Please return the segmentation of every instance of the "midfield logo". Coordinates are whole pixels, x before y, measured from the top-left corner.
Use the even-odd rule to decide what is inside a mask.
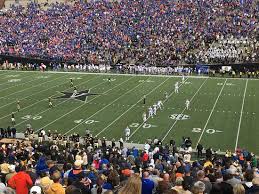
[[[56,99],[62,98],[67,99],[73,99],[82,101],[86,101],[87,97],[90,96],[94,95],[98,95],[99,94],[90,93],[90,91],[88,90],[82,90],[84,91],[80,91],[76,93],[72,92],[60,92],[64,95],[62,96],[56,97]]]

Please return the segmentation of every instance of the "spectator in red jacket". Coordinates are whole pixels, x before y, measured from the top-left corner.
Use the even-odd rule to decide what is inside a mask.
[[[25,194],[29,192],[30,187],[34,186],[33,185],[33,183],[29,175],[25,172],[26,168],[25,166],[20,166],[16,168],[17,174],[12,177],[8,182],[8,186],[9,186],[15,190],[16,192],[16,194]]]

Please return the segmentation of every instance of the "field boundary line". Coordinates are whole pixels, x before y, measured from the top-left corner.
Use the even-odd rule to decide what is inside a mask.
[[[94,77],[90,79],[80,83],[81,84],[75,85],[78,86],[84,84],[88,82],[97,78],[99,77]],[[51,109],[47,108],[46,109],[34,115],[35,116],[39,116],[41,114],[50,110]],[[64,100],[61,102],[53,106],[55,107],[59,106],[59,105],[64,103],[72,99],[68,99]],[[26,119],[28,120],[25,120],[17,124],[16,126],[18,126],[23,123],[30,120],[31,119]],[[94,88],[102,84],[104,82],[101,82],[97,84],[92,87],[93,88]],[[54,96],[56,95],[52,95],[52,97]],[[67,91],[69,89],[68,87]]]
[[[199,92],[205,83],[206,83],[208,79],[205,79],[198,89],[192,97],[191,96],[190,102],[192,102],[195,97]],[[169,130],[167,130],[166,134],[164,136],[161,141],[163,142],[167,137],[168,135],[171,131],[178,121],[179,120],[175,120],[175,121],[171,127],[170,126]],[[186,105],[185,107],[181,113],[182,115],[185,111],[186,109]]]
[[[226,79],[217,97],[212,109],[211,110],[211,111],[207,120],[204,126],[200,136],[197,142],[196,146],[197,148],[197,146],[200,142],[207,126],[212,115],[219,99],[224,88],[228,79]]]
[[[21,111],[24,110],[35,105],[36,104],[48,99],[44,98],[43,99],[35,102],[36,103],[31,104],[28,106],[21,108],[20,112]],[[41,92],[46,91],[53,88],[57,87],[61,85],[64,85],[64,83],[62,83],[57,85],[56,85],[47,89],[41,91]],[[84,83],[86,83],[92,80],[94,77],[90,79],[85,81],[80,84],[76,85],[78,86]],[[1,117],[0,120],[5,118],[11,115],[12,114],[8,114],[8,115]],[[53,94],[55,95],[51,95],[50,97],[56,96],[58,94]],[[67,88],[67,89],[63,91],[66,91],[71,88]],[[33,93],[36,94],[41,93],[39,92],[37,93]],[[17,111],[13,112],[16,113],[17,113]]]
[[[49,82],[55,81],[55,80],[66,77],[67,76],[62,76],[57,78],[56,78],[40,84],[36,85],[32,87],[26,88],[23,90],[18,91],[6,96],[2,97],[0,97],[0,98],[4,98],[8,96],[10,96],[14,94],[19,93],[28,89],[29,89],[45,84]],[[43,92],[41,91],[45,91],[43,90],[36,92],[30,95],[19,99],[20,100],[21,100],[25,99],[34,95]],[[1,106],[0,105],[0,109],[14,103],[15,102],[16,102],[16,100]]]
[[[75,111],[85,105],[92,101],[101,96],[102,95],[99,95],[95,97],[85,103],[83,103],[79,106],[73,109],[65,114],[63,114],[63,115],[56,119],[44,126],[39,128],[40,129],[36,131],[36,132],[43,128],[44,128],[52,124],[53,123],[54,123],[67,115]],[[104,94],[108,92],[128,81],[133,78],[130,78],[113,87],[103,93]],[[99,85],[107,82],[102,82],[100,83],[95,86],[90,88],[90,89],[94,88]],[[70,100],[69,98],[68,100]],[[65,102],[64,100],[63,102]],[[49,110],[48,108],[47,110]]]
[[[242,104],[240,113],[240,117],[238,127],[237,135],[235,145],[235,149],[236,151],[237,147],[239,139],[240,130],[242,121],[243,112],[245,100],[247,88],[248,82],[248,80],[246,80],[246,83],[243,96]]]
[[[142,83],[138,84],[126,92],[122,94],[117,98],[102,108],[90,116],[82,122],[78,124],[69,130],[64,134],[67,134],[68,133],[82,124],[86,121],[90,119],[94,116],[108,107],[118,100],[125,95],[134,90],[145,83],[146,82],[140,82]]]
[[[98,136],[102,133],[114,123],[118,120],[125,114],[135,106],[141,101],[143,100],[143,98],[139,98],[141,99],[139,100],[134,104],[129,107],[131,108],[129,108],[118,117],[108,125],[95,135],[96,138]],[[150,94],[162,85],[168,80],[170,79],[168,78],[166,79],[161,83],[154,88],[149,92],[145,95],[147,96],[150,95]]]
[[[26,82],[11,86],[11,87],[4,88],[0,90],[0,92],[4,91],[5,90],[19,86],[25,84],[29,83],[36,80],[33,80],[35,79],[28,81]],[[31,75],[23,77],[23,79],[32,76]],[[6,83],[0,84],[1,85],[3,85],[9,82],[7,81]],[[12,79],[17,79],[15,78],[9,78]]]
[[[140,129],[142,125],[144,125],[145,122],[142,122],[133,132],[129,137],[129,139]],[[168,98],[167,98],[162,102],[164,103],[168,100],[170,100],[168,99],[176,92],[173,90],[168,97]],[[184,83],[181,83],[179,87],[180,88]],[[149,118],[150,120],[150,118],[149,116],[146,121],[147,122]],[[184,82],[188,80],[188,78],[184,81]]]
[[[47,71],[43,73],[57,74],[61,73],[66,74],[83,74],[102,75],[106,75],[123,76],[121,75],[130,76],[134,76],[139,77],[137,76],[150,77],[182,77],[182,75],[168,75],[148,74],[134,74],[124,73],[126,74],[118,73],[107,73],[99,72],[101,73],[95,72],[74,72],[56,71]],[[211,77],[207,75],[185,75],[186,78],[199,78],[207,79],[205,78],[216,79],[220,79],[237,80],[245,80],[247,79],[252,80],[259,81],[259,79],[253,78],[243,78],[235,77],[237,78],[227,77]],[[35,74],[35,71],[28,71],[10,70],[0,70],[0,71],[4,71],[21,72],[25,72],[23,73],[30,72],[34,72]]]

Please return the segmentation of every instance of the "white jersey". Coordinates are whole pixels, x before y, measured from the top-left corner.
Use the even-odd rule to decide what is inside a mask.
[[[175,87],[175,93],[178,93],[179,91],[179,86],[178,82],[176,82]]]
[[[163,102],[161,100],[157,102],[157,107],[160,109],[164,108],[163,107]]]
[[[156,115],[157,109],[157,104],[154,104],[153,107],[153,111],[154,115]]]
[[[143,113],[143,122],[145,123],[147,121],[147,117],[146,113]]]
[[[149,112],[149,117],[152,117],[153,119],[153,111],[152,107],[149,107],[148,114]]]
[[[182,82],[186,81],[185,80],[184,74],[182,77]]]
[[[188,100],[186,100],[185,104],[186,106],[187,111],[189,109],[190,101]]]
[[[131,135],[130,134],[130,128],[128,126],[125,130],[126,137],[127,136]]]
[[[130,128],[128,126],[125,130],[125,136],[126,136],[125,140],[128,141],[129,140],[130,132]]]
[[[165,98],[167,99],[169,97],[167,92],[165,92]]]

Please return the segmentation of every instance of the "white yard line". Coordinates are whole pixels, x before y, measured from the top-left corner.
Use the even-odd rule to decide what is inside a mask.
[[[162,141],[164,141],[171,131],[176,124],[178,120],[175,120],[175,121],[172,126],[171,126],[169,130],[167,130],[167,132],[162,139]],[[190,100],[191,103],[195,97],[201,89],[205,83],[206,83],[207,79],[205,80],[204,81],[195,93]],[[181,113],[182,114],[185,112],[186,108],[186,106]]]
[[[65,134],[69,134],[68,133],[76,128],[82,124],[86,121],[90,119],[94,116],[108,107],[118,100],[122,97],[131,92],[146,82],[141,82],[141,83],[137,85],[131,89],[124,93],[114,100],[105,106],[101,109],[96,112],[82,122],[78,124],[66,132]]]
[[[88,75],[86,74],[93,75],[105,75],[122,76],[138,76],[155,77],[174,77],[178,78],[183,76],[179,75],[164,75],[144,74],[133,74],[111,73],[107,73],[89,72],[73,72],[55,71],[47,71],[42,74],[45,74],[49,73],[52,74],[75,74]],[[201,78],[205,79],[207,78],[216,79],[220,79],[239,80],[244,80],[248,79],[251,80],[255,80],[259,81],[259,79],[255,78],[243,78],[235,77],[237,78],[227,77],[210,77],[207,75],[187,75],[186,78]],[[35,74],[35,71],[28,71],[10,70],[0,70],[0,71],[4,71],[21,72],[25,72],[23,73],[30,72],[34,72]]]
[[[139,100],[128,109],[113,121],[107,126],[98,133],[95,135],[98,136],[102,133],[113,124],[118,120],[130,110],[135,106],[141,101],[143,100],[143,98],[139,98],[141,99]],[[148,96],[150,94],[166,82],[169,78],[168,78],[154,88],[148,93],[145,95]]]
[[[61,76],[63,77],[58,77],[54,79],[47,81],[37,85],[32,86],[34,87],[25,88],[24,90],[20,90],[16,92],[12,93],[9,95],[2,97],[0,98],[7,98],[5,97],[10,96],[14,94],[19,93],[23,91],[25,91],[32,88],[37,87],[41,85],[46,84],[46,83],[54,81],[58,79],[66,77],[67,76]],[[39,93],[40,93],[45,90],[41,90],[39,91],[34,93],[34,92],[30,95],[19,99],[20,101],[27,98]],[[16,102],[16,101],[17,100],[13,101],[4,105],[0,107],[0,109]],[[35,81],[34,79],[33,81]],[[48,90],[47,88],[46,90]]]
[[[237,134],[235,146],[235,150],[237,149],[239,138],[240,131],[242,120],[244,105],[245,101],[246,93],[248,82],[248,80],[246,80],[245,90],[244,91],[242,105],[240,113],[240,117],[239,122]]]
[[[21,111],[24,110],[37,104],[48,99],[44,98],[43,99],[35,102],[36,103],[31,104],[28,106],[21,108],[20,112]],[[64,83],[60,83],[62,84],[56,85],[47,89],[43,90],[39,92],[38,93],[43,92],[53,88],[57,87],[61,85],[64,85]],[[94,79],[95,78],[97,77],[94,77],[90,79],[80,83],[81,84],[76,85],[78,86],[88,82]],[[0,120],[5,118],[11,115],[12,114],[7,114],[9,115],[6,115],[0,118]],[[56,94],[52,95],[49,97],[54,97]],[[70,89],[70,88],[67,89],[63,91],[66,91]],[[17,111],[13,112],[16,113],[17,113]],[[34,93],[34,94],[38,94],[36,93]],[[18,125],[17,123],[16,127]]]
[[[67,115],[68,115],[73,112],[85,105],[97,98],[101,96],[99,95],[86,102],[87,103],[82,103],[81,105],[76,108],[73,109],[65,114],[64,114],[58,118],[56,119],[44,126],[39,128],[40,129],[36,131],[36,132],[43,128],[44,128],[52,124],[53,123],[54,123]],[[133,78],[134,77],[130,78],[113,87],[108,90],[102,94],[105,94],[111,90],[114,90],[112,89],[116,88],[129,80]],[[106,81],[104,82],[102,82],[91,88],[91,89],[101,84],[106,83],[107,83]],[[63,103],[65,102],[64,100]],[[49,110],[48,108],[47,110]]]
[[[13,85],[13,86],[1,89],[0,92],[1,92],[8,89],[19,86],[25,84],[35,81],[35,79],[25,82],[15,85]],[[32,77],[31,76],[32,75],[27,76],[20,78],[9,78],[10,80],[13,79],[23,79],[28,77]],[[18,82],[8,82],[8,79],[7,82],[2,84],[0,84],[1,85],[8,84],[6,83],[15,84]]]
[[[143,126],[145,122],[142,122],[133,132],[129,137],[130,139],[142,126],[142,124]],[[171,92],[167,99],[166,99],[162,102],[164,103],[169,99],[170,99],[171,96],[175,93],[173,89],[173,92]],[[183,84],[182,82],[179,87],[180,88]],[[189,79],[187,78],[185,81],[186,81]],[[148,116],[147,120],[147,122],[149,118]]]
[[[99,77],[94,77],[86,81],[82,82],[76,86],[78,86],[84,84],[94,79],[98,78]],[[41,114],[46,112],[50,110],[49,108],[46,109],[40,112],[33,116],[40,116]],[[53,106],[56,107],[70,100],[71,99],[66,99],[68,100],[63,100],[63,101]],[[28,120],[25,120],[15,125],[18,126],[23,123],[28,121],[31,119],[26,119]],[[101,82],[92,87],[93,88],[94,88],[104,83],[105,82]]]
[[[211,117],[213,113],[219,99],[224,88],[224,86],[225,86],[228,79],[226,79],[220,91],[214,104],[212,109],[211,110],[211,111],[207,120],[204,126],[200,136],[197,143],[195,147],[195,149],[200,142],[205,131]]]

